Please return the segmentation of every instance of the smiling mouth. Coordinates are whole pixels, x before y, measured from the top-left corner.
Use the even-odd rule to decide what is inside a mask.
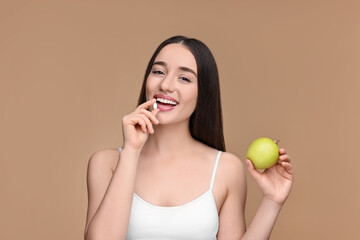
[[[156,97],[157,104],[160,104],[166,106],[171,106],[173,107],[177,105],[177,103],[173,101],[166,99],[158,97],[157,99]]]

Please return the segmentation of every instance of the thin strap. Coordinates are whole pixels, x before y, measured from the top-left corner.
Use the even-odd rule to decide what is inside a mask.
[[[118,149],[121,153],[122,149],[120,146]]]
[[[215,165],[213,170],[211,182],[210,186],[210,190],[212,190],[214,183],[216,172],[220,156],[222,152],[223,151],[219,151],[216,158]]]

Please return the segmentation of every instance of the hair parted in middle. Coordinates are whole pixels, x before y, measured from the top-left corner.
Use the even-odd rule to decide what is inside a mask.
[[[193,55],[197,64],[198,94],[197,103],[195,109],[190,118],[189,123],[190,132],[193,138],[209,146],[217,149],[221,151],[226,151],[223,133],[222,113],[220,92],[219,77],[216,62],[209,48],[202,42],[196,39],[182,36],[174,36],[161,43],[155,51],[150,60],[147,66],[138,102],[139,105],[147,101],[146,96],[146,82],[154,63],[155,59],[159,53],[166,45],[173,44],[181,44],[188,48]]]

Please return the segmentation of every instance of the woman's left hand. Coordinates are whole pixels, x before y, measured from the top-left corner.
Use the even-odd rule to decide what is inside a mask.
[[[246,161],[248,166],[248,170],[260,188],[263,194],[263,197],[272,201],[281,206],[284,204],[290,193],[292,185],[294,179],[293,170],[291,165],[289,156],[286,153],[285,149],[281,148],[280,147],[279,152],[280,155],[277,163],[273,166],[265,170],[261,173],[255,169],[253,164],[248,158]]]

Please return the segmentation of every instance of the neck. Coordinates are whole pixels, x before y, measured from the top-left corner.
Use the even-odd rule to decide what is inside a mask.
[[[192,148],[196,142],[191,135],[188,122],[184,120],[184,122],[173,124],[160,125],[154,126],[155,133],[149,136],[142,150],[146,151],[157,152],[161,156],[173,156]]]

